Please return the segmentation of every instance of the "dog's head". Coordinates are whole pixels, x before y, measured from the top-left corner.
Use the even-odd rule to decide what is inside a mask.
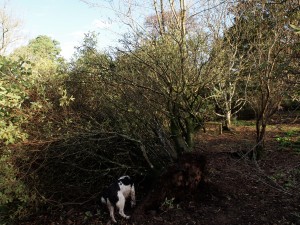
[[[134,183],[131,177],[127,175],[120,177],[118,180],[119,185],[124,184],[122,185],[128,186],[126,185],[133,186],[134,184]]]
[[[123,176],[118,179],[118,183],[120,187],[120,188],[123,193],[126,199],[130,194],[131,200],[131,205],[132,207],[136,205],[135,192],[135,188],[133,179],[130,176],[126,175],[124,176]]]

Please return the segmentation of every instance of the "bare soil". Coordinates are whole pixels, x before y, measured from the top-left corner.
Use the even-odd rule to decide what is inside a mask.
[[[262,159],[256,162],[240,156],[235,152],[248,152],[255,146],[255,134],[253,126],[238,126],[232,131],[224,132],[221,136],[212,132],[200,133],[197,141],[196,152],[207,156],[207,173],[205,179],[194,194],[184,197],[182,201],[178,201],[171,199],[166,199],[158,211],[151,211],[144,215],[140,215],[138,221],[127,221],[115,216],[119,224],[134,224],[139,225],[146,224],[169,225],[190,225],[195,224],[202,225],[244,225],[248,224],[257,225],[271,224],[284,225],[300,224],[300,150],[290,146],[286,146],[279,142],[278,137],[284,137],[287,129],[298,129],[297,136],[291,134],[291,138],[300,140],[300,125],[288,124],[269,127],[266,140],[266,152]],[[104,208],[98,209],[94,205],[89,208],[77,208],[54,212],[50,215],[41,215],[33,220],[22,224],[65,224],[69,225],[76,224],[107,224],[109,216]],[[137,184],[137,204],[142,202],[144,194],[139,192],[139,188]],[[130,209],[126,209],[129,215],[135,213]]]

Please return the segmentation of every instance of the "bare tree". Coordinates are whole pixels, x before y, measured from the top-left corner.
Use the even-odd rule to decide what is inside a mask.
[[[150,101],[156,111],[160,111],[159,115],[163,116],[166,126],[173,140],[177,155],[193,150],[195,132],[202,126],[205,119],[210,116],[213,108],[210,105],[210,95],[209,90],[215,81],[217,77],[213,70],[215,66],[217,58],[217,52],[211,52],[212,41],[204,28],[204,24],[200,24],[200,14],[195,14],[184,0],[178,1],[157,1],[153,0],[153,5],[154,13],[146,18],[149,31],[144,29],[131,37],[123,40],[124,48],[119,50],[124,60],[130,58],[131,63],[126,65],[125,61],[119,62],[124,66],[122,78],[125,84],[136,87],[143,96],[146,102]]]
[[[0,55],[3,55],[7,53],[7,52],[13,43],[14,44],[22,38],[20,34],[20,29],[22,24],[20,20],[14,17],[10,11],[9,6],[9,1],[5,1],[0,9],[0,32],[1,30],[0,37]]]
[[[176,150],[175,156],[193,150],[195,132],[202,126],[204,121],[213,114],[212,97],[210,91],[218,77],[214,70],[218,57],[218,52],[212,51],[214,32],[220,32],[220,29],[212,30],[212,22],[220,11],[216,10],[222,1],[190,1],[182,0],[176,1],[170,0],[136,1],[119,1],[124,3],[120,9],[115,1],[107,5],[122,18],[122,22],[128,25],[131,29],[127,35],[122,39],[123,46],[117,50],[117,76],[118,90],[122,90],[128,102],[132,101],[135,96],[139,96],[140,102],[131,103],[144,109],[148,108],[147,113],[152,112],[152,117],[161,119],[162,123],[172,139]],[[98,1],[88,2],[95,7],[103,4]]]
[[[242,42],[240,38],[244,31],[240,30],[240,27],[237,21],[231,16],[233,7],[231,3],[224,3],[222,7],[218,7],[219,13],[214,15],[214,17],[210,16],[209,20],[210,22],[211,37],[214,44],[213,49],[218,59],[214,69],[214,72],[218,77],[217,81],[211,90],[214,101],[216,105],[216,115],[222,118],[227,129],[230,129],[231,125],[232,117],[242,109],[246,102],[248,79],[242,73],[246,53],[241,54],[240,49]]]
[[[295,71],[295,65],[297,69],[297,62],[294,56],[296,48],[294,49],[298,37],[288,27],[291,16],[296,8],[300,6],[294,2],[284,1],[277,4],[273,2],[250,1],[252,2],[242,2],[237,5],[238,13],[236,19],[240,23],[239,28],[244,31],[241,39],[241,52],[247,52],[243,55],[248,58],[245,62],[244,73],[249,74],[250,78],[247,95],[248,95],[248,100],[256,115],[256,147],[253,153],[254,158],[259,158],[264,148],[264,142],[267,124],[268,124],[272,115],[276,113],[282,101],[289,91],[295,87],[297,78]]]
[[[243,60],[244,60],[243,56],[238,57],[238,43],[233,42],[230,37],[226,37],[224,41],[223,38],[221,42],[217,48],[219,55],[218,54],[219,61],[215,70],[220,77],[220,78],[212,90],[214,99],[217,107],[216,114],[224,120],[224,124],[226,129],[230,130],[232,123],[232,117],[238,113],[243,108],[246,103],[247,95],[247,89],[249,78],[242,75]]]

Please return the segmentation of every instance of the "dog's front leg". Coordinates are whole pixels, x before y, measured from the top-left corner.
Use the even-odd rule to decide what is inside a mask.
[[[122,195],[117,196],[119,197],[119,201],[116,203],[116,207],[117,206],[119,210],[119,214],[124,218],[129,219],[130,217],[130,216],[125,215],[124,211],[125,203],[125,197]]]

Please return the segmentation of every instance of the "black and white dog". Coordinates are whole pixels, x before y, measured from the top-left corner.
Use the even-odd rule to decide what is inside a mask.
[[[102,195],[101,200],[102,203],[107,205],[110,215],[111,219],[115,224],[116,222],[114,215],[114,208],[117,207],[121,216],[127,219],[131,218],[130,217],[130,216],[125,215],[124,210],[125,202],[128,197],[132,198],[131,199],[131,207],[135,206],[136,202],[135,197],[135,189],[133,181],[129,176],[121,176],[117,181],[113,183],[103,191]]]

